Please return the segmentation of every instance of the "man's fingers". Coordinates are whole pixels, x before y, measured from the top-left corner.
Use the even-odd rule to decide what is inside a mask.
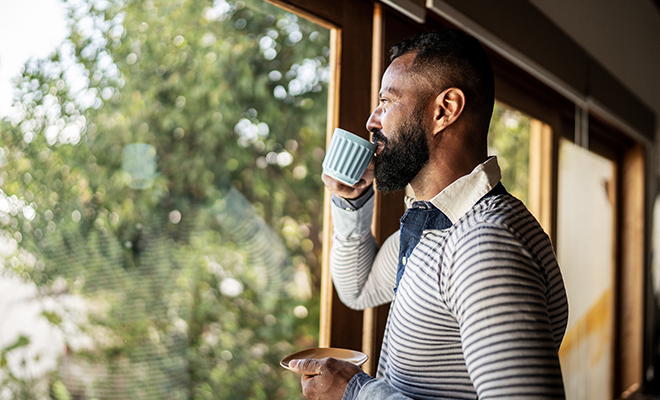
[[[297,359],[289,361],[289,368],[294,372],[299,373],[305,375],[318,375],[321,371],[321,364],[320,360],[308,359]]]
[[[344,198],[353,198],[357,197],[356,192],[356,188],[348,186],[329,176],[325,174],[322,174],[322,180],[329,191],[338,195]]]
[[[329,191],[337,195],[346,199],[354,199],[359,197],[370,187],[373,180],[373,171],[367,171],[361,180],[353,187],[346,185],[331,177],[325,174],[322,174],[322,180]]]
[[[322,180],[328,189],[333,192],[350,191],[353,189],[349,187],[336,180],[324,173],[322,175]]]
[[[289,369],[293,371],[301,374],[301,383],[303,395],[309,400],[337,400],[341,399],[349,382],[353,376],[361,371],[359,367],[346,361],[342,361],[332,358],[325,358],[321,359],[298,359],[289,361]]]

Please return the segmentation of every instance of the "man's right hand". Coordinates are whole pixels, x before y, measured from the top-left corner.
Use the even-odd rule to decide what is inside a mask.
[[[331,358],[325,358],[323,359],[309,359],[291,360],[289,364],[291,371],[302,374],[301,381],[303,395],[310,400],[341,400],[348,384],[355,375],[362,372],[361,368],[351,363]]]
[[[365,193],[373,183],[374,177],[374,160],[372,159],[360,181],[354,186],[348,186],[325,174],[322,174],[322,179],[327,189],[332,193],[346,199],[356,199]]]

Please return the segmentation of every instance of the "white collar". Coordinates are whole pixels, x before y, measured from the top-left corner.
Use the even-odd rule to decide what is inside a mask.
[[[492,156],[482,163],[476,166],[470,174],[461,177],[453,182],[434,197],[430,201],[433,205],[442,211],[450,220],[454,224],[474,206],[479,200],[493,189],[501,179],[501,171],[496,156]],[[405,201],[408,208],[410,208],[415,198],[406,196]]]

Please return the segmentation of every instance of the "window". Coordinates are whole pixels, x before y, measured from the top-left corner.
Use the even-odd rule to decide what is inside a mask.
[[[346,308],[334,295],[325,260],[331,238],[330,217],[319,174],[327,132],[336,126],[367,135],[363,128],[387,61],[387,49],[399,40],[424,30],[448,28],[452,23],[430,13],[422,26],[376,0],[309,1],[305,0],[153,0],[134,3],[83,0],[69,3],[73,33],[52,58],[28,63],[20,78],[17,114],[0,119],[0,253],[1,257],[0,302],[5,317],[23,321],[23,325],[4,322],[0,346],[0,399],[45,392],[57,397],[172,398],[300,398],[298,377],[277,367],[280,358],[291,351],[318,344],[361,349],[372,357],[364,369],[374,374],[388,306],[360,313]],[[498,100],[493,121],[490,148],[500,156],[506,188],[525,201],[556,245],[568,240],[561,214],[567,201],[560,180],[576,172],[561,172],[560,137],[573,139],[578,119],[574,102],[490,49]],[[626,136],[619,131],[601,136],[589,121],[588,150],[603,156],[597,140],[606,136],[607,160],[615,163],[615,264],[613,349],[611,358],[614,396],[642,383],[644,235],[645,146],[615,139]],[[379,241],[396,231],[403,208],[402,193],[376,196],[374,232]],[[451,19],[483,33],[488,20],[476,20]],[[28,333],[34,331],[48,332],[48,340]],[[319,26],[299,16],[311,17]]]
[[[539,221],[548,234],[551,229],[551,203],[550,194],[552,167],[552,130],[549,125],[522,112],[500,101],[496,101],[488,136],[489,155],[497,155],[502,173],[502,183],[509,192],[525,203],[532,213]]]
[[[319,333],[319,288],[322,241],[323,187],[320,177],[324,152],[330,77],[330,30],[262,1],[155,1],[116,3],[92,0],[71,6],[72,34],[52,58],[28,63],[19,80],[18,113],[1,121],[2,136],[0,186],[0,226],[2,230],[4,307],[18,307],[30,313],[28,331],[14,331],[2,348],[0,399],[51,394],[57,398],[112,399],[300,398],[299,377],[279,367],[279,360],[290,352],[317,345]],[[6,295],[13,285],[39,299],[29,303],[13,302]]]
[[[489,147],[489,155],[497,155],[502,173],[502,182],[509,192],[527,204],[529,196],[530,134],[531,118],[512,108],[496,101],[489,131],[488,143]]]

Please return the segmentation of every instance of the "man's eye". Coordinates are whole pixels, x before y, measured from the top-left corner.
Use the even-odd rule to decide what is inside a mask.
[[[381,104],[385,104],[388,100],[384,98],[382,98],[379,100]]]

